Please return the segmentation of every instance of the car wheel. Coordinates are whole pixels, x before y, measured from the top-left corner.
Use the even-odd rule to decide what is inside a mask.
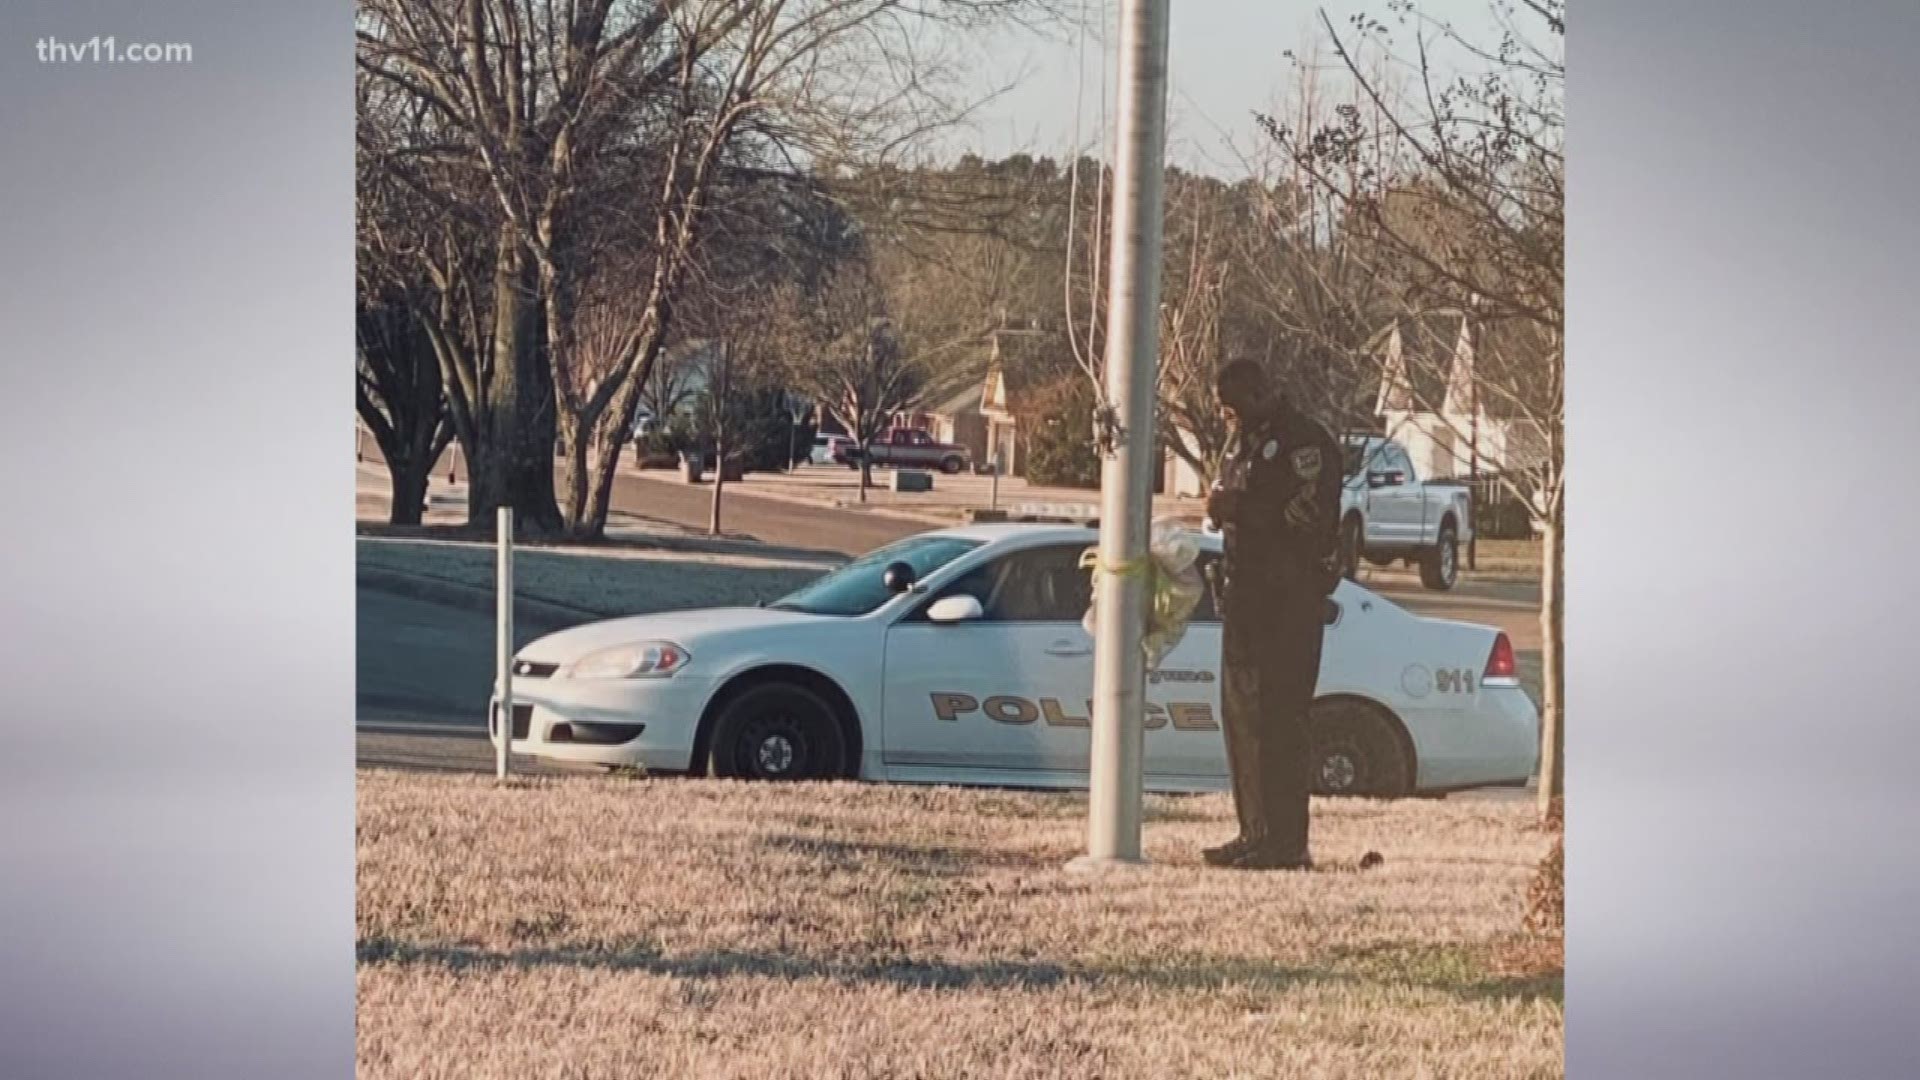
[[[1362,559],[1363,543],[1363,526],[1362,519],[1356,515],[1351,515],[1342,524],[1340,543],[1340,570],[1343,577],[1349,580],[1357,580]]]
[[[1439,591],[1449,590],[1456,584],[1458,569],[1458,541],[1456,527],[1449,521],[1441,525],[1437,543],[1423,555],[1420,567],[1422,582],[1429,589]]]
[[[964,469],[964,463],[959,457],[949,457],[942,460],[940,468],[943,473],[949,475],[956,475]]]
[[[714,730],[711,772],[721,778],[772,780],[830,779],[845,775],[845,741],[833,710],[823,699],[803,687],[777,682],[750,688],[728,702],[717,717]]]
[[[1411,794],[1413,775],[1412,763],[1393,720],[1371,705],[1351,699],[1316,703],[1309,715],[1313,763],[1313,790],[1316,795],[1397,798]]]

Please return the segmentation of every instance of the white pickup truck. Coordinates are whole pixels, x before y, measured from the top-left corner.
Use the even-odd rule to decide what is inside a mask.
[[[1343,573],[1353,578],[1362,560],[1382,566],[1401,560],[1418,566],[1424,586],[1436,590],[1450,590],[1457,580],[1460,546],[1471,537],[1472,526],[1470,489],[1463,483],[1419,478],[1404,447],[1389,437],[1351,434],[1342,437],[1346,482],[1342,497],[1341,548]]]

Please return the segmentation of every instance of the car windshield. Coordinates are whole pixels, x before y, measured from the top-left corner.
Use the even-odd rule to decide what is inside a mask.
[[[947,536],[917,536],[874,550],[768,606],[773,609],[828,616],[854,617],[869,614],[894,596],[883,581],[886,568],[897,561],[913,567],[915,579],[919,581],[981,545],[981,541]]]
[[[1355,442],[1347,442],[1344,447],[1344,460],[1345,476],[1352,477],[1361,471],[1363,454],[1366,452],[1363,444]]]

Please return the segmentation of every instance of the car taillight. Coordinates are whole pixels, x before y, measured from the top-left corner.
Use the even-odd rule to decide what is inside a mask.
[[[1498,632],[1481,680],[1483,685],[1517,685],[1517,665],[1514,652],[1509,637],[1503,632]]]

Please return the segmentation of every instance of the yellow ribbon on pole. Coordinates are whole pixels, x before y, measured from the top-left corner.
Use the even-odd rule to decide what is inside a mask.
[[[1146,557],[1118,564],[1103,563],[1096,548],[1086,550],[1078,565],[1096,576],[1102,573],[1121,578],[1147,577],[1148,610],[1142,647],[1149,670],[1156,667],[1180,642],[1206,588],[1197,567],[1198,547],[1185,527],[1172,521],[1155,524]],[[1091,604],[1082,622],[1090,635],[1094,632],[1095,610]]]

